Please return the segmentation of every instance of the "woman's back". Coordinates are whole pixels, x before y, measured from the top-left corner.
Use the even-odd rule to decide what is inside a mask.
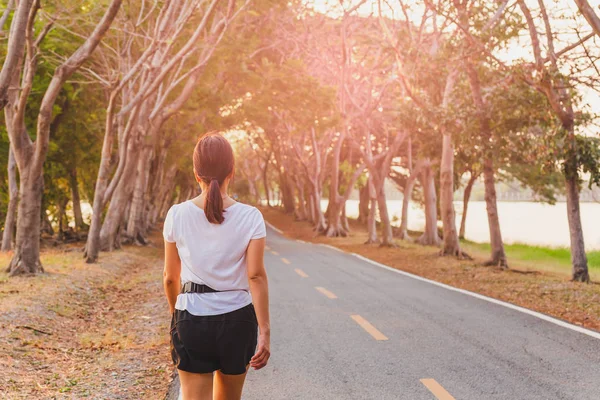
[[[196,198],[171,207],[166,217],[163,232],[165,243],[165,267],[163,277],[165,292],[172,315],[170,331],[172,359],[178,370],[184,399],[204,399],[223,398],[239,400],[248,368],[260,369],[267,365],[270,355],[270,328],[268,298],[268,281],[264,263],[266,228],[261,214],[256,208],[236,202],[228,195],[228,187],[234,175],[235,165],[233,149],[224,137],[211,132],[198,139],[193,154],[194,176],[203,193]]]
[[[251,303],[252,299],[249,292],[246,263],[246,250],[251,240],[266,237],[266,232],[263,217],[257,208],[241,203],[234,203],[225,210],[224,221],[220,224],[209,223],[204,211],[191,200],[171,207],[166,217],[163,232],[165,240],[176,243],[181,261],[181,284],[189,281],[206,285],[221,292],[200,294],[196,293],[186,293],[178,297],[176,309],[184,309],[195,315],[213,315],[226,313],[243,307]]]

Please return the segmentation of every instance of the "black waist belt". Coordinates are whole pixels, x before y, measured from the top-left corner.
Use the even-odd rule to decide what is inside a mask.
[[[209,293],[220,292],[206,285],[194,283],[195,282],[188,281],[183,285],[181,289],[181,293]]]

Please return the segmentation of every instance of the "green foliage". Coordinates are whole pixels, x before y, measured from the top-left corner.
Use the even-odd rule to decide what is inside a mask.
[[[349,181],[351,177],[355,171],[355,167],[349,160],[345,160],[340,163],[340,174],[342,178],[340,181],[339,189],[341,195],[343,193],[347,190]],[[365,186],[368,178],[365,172],[359,178],[356,183],[354,188],[359,188]]]
[[[507,255],[513,259],[535,262],[545,264],[559,264],[565,272],[571,270],[571,256],[570,249],[561,247],[552,247],[528,245],[519,243],[513,244],[505,244],[505,248]],[[600,251],[591,251],[587,253],[588,265],[591,270],[600,272]],[[477,243],[466,241],[469,247],[475,248],[486,252],[490,252],[490,245],[486,243]]]

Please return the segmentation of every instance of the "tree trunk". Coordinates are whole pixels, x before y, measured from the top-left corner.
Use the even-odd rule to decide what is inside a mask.
[[[410,239],[408,232],[408,211],[412,194],[416,180],[417,175],[414,171],[407,180],[404,188],[403,195],[403,200],[401,220],[401,224],[398,237],[405,240]]]
[[[324,234],[329,237],[347,236],[346,232],[342,227],[340,215],[341,209],[339,190],[340,156],[342,147],[345,137],[345,132],[340,134],[334,147],[330,175],[329,199],[327,211],[326,213],[328,226]]]
[[[257,180],[253,179],[249,179],[248,181],[251,195],[256,205],[260,205],[262,200],[261,197],[259,189],[258,190]]]
[[[329,213],[327,223],[327,227],[325,231],[325,236],[330,237],[346,237],[347,235],[346,231],[343,229],[341,221],[341,203],[336,200],[332,204],[330,199],[329,209]]]
[[[316,218],[315,228],[314,228],[317,233],[322,233],[326,231],[327,227],[325,216],[322,210],[321,205],[322,193],[319,187],[314,187],[313,199]]]
[[[100,230],[100,249],[107,251],[111,251],[121,246],[117,241],[117,235],[123,222],[123,218],[127,205],[130,201],[135,181],[135,169],[137,165],[137,157],[134,156],[133,147],[127,158],[125,169],[122,176],[113,193],[105,219]]]
[[[32,179],[28,173],[29,171],[21,171],[20,190],[20,200],[18,205],[16,242],[14,254],[9,266],[10,276],[25,274],[32,274],[44,272],[39,256],[40,242],[40,233],[41,207],[43,188],[43,176],[36,176]]]
[[[478,73],[473,65],[469,62],[467,65],[467,72],[474,102],[477,108],[479,116],[481,135],[483,139],[484,153],[483,168],[485,191],[485,199],[489,226],[491,246],[491,259],[486,265],[497,265],[504,268],[508,267],[502,239],[498,214],[497,209],[497,199],[495,187],[494,169],[493,162],[493,147],[492,134],[490,120],[488,116],[488,107],[485,102],[481,92],[481,86]]]
[[[407,139],[407,160],[409,175],[403,191],[403,203],[401,219],[401,224],[398,237],[405,240],[410,239],[408,232],[408,210],[414,187],[418,173],[413,167],[412,144],[412,139],[410,135]]]
[[[72,195],[72,201],[74,216],[75,221],[76,231],[81,231],[84,227],[84,223],[81,209],[81,205],[77,174],[77,170],[76,167],[73,167],[70,172],[70,183]]]
[[[298,208],[296,212],[296,219],[299,220],[303,221],[307,219],[307,214],[306,203],[303,184],[295,180],[295,184],[298,195]]]
[[[159,217],[162,218],[167,214],[169,208],[172,206],[173,202],[173,193],[175,192],[176,186],[174,182],[172,182],[169,187],[169,190],[167,190],[167,194],[164,198],[163,202],[160,209],[158,213]]]
[[[151,189],[147,195],[149,198],[147,202],[148,206],[145,230],[147,231],[155,225],[158,219],[159,213],[166,194],[166,190],[168,190],[177,170],[175,166],[171,166],[168,171],[165,167],[165,163],[168,145],[165,145],[157,150],[157,155],[154,160],[153,165],[153,173],[151,173],[152,182],[147,186]],[[167,176],[168,174],[172,174],[172,176]]]
[[[491,260],[485,264],[492,265],[496,265],[503,268],[507,268],[508,266],[503,244],[501,233],[498,213],[497,208],[497,199],[495,185],[493,162],[491,158],[487,157],[484,160],[483,172],[484,176],[486,206],[490,233],[491,253]]]
[[[303,188],[305,195],[304,199],[305,203],[304,207],[305,207],[307,213],[307,217],[308,221],[312,224],[314,224],[315,220],[314,210],[313,207],[314,203],[312,199],[311,185],[305,184]],[[305,194],[308,193],[307,195]]]
[[[456,223],[453,199],[454,189],[454,152],[451,135],[443,134],[442,155],[440,170],[440,202],[443,226],[443,246],[441,254],[458,257],[462,256],[460,245],[456,228]]]
[[[106,201],[105,197],[109,184],[112,154],[112,150],[115,134],[115,125],[113,117],[116,96],[116,92],[112,92],[109,101],[107,108],[105,122],[105,131],[102,148],[100,164],[96,181],[94,194],[92,216],[85,248],[84,258],[86,259],[86,263],[96,263],[100,250],[100,235],[102,224],[102,216]]]
[[[263,171],[263,176],[262,176],[265,193],[266,200],[267,204],[267,207],[271,207],[271,203],[270,202],[271,196],[269,188],[268,173],[268,169],[269,163],[267,159]]]
[[[393,234],[391,224],[387,207],[387,203],[385,193],[384,186],[382,183],[380,188],[377,193],[377,200],[382,227],[382,237],[381,246],[389,247],[394,246],[393,239]]]
[[[155,191],[158,195],[153,198],[154,202],[149,214],[150,214],[149,222],[151,226],[155,225],[160,217],[162,216],[162,212],[165,207],[165,203],[169,203],[172,199],[172,195],[175,184],[174,180],[177,172],[177,165],[172,165],[166,172],[162,172],[163,175],[160,181],[160,185],[155,186]]]
[[[282,198],[285,213],[292,214],[295,210],[295,204],[294,199],[293,192],[290,188],[289,180],[290,178],[286,171],[280,171],[280,191]]]
[[[422,167],[420,175],[421,184],[423,188],[424,203],[425,209],[425,227],[423,235],[418,239],[418,243],[425,245],[439,246],[441,242],[437,228],[437,199],[434,178],[431,164],[428,160]]]
[[[370,201],[368,184],[359,190],[359,211],[358,220],[361,224],[365,224],[368,222],[369,214],[369,203]]]
[[[142,151],[138,160],[135,176],[135,181],[128,219],[126,235],[130,238],[135,239],[140,234],[143,223],[145,203],[144,199],[146,194],[149,170],[149,166],[147,165],[150,161],[152,149],[146,146]]]
[[[465,238],[466,223],[468,207],[473,186],[478,177],[478,175],[471,172],[471,175],[465,189],[463,197],[463,212],[461,218],[461,223],[459,235],[460,240]]]
[[[55,232],[45,207],[44,208],[43,195],[43,187],[42,189],[42,198],[41,215],[41,219],[40,224],[41,234],[45,234],[50,236],[54,236]]]
[[[312,225],[316,225],[316,215],[314,207],[314,195],[311,189],[311,187],[308,187],[308,195],[306,199],[307,202],[305,207],[306,207],[308,215],[307,214],[308,220]]]
[[[570,178],[566,178],[566,189],[567,211],[570,235],[572,267],[572,277],[573,281],[586,282],[590,281],[588,269],[587,258],[585,250],[580,211],[579,198],[579,185],[577,176]]]
[[[58,239],[62,241],[64,238],[64,231],[66,230],[65,226],[66,208],[68,201],[67,199],[62,199],[57,202],[58,210]],[[66,225],[67,227],[68,225],[68,221]]]
[[[370,206],[368,212],[368,218],[367,222],[368,230],[368,239],[366,243],[367,244],[379,243],[377,232],[376,222],[377,198],[374,186],[371,177],[369,177],[366,187],[367,187],[367,192],[369,199]]]
[[[17,168],[16,163],[12,149],[9,149],[8,171],[9,200],[2,241],[1,252],[7,252],[11,250],[13,246],[14,231],[15,229],[16,214],[18,203],[19,189],[17,179]]]
[[[368,219],[367,223],[368,227],[368,241],[364,244],[379,244],[378,234],[377,236],[376,218],[377,202],[376,198],[370,199],[370,203]]]
[[[345,231],[349,233],[351,231],[346,213],[346,201],[342,202],[341,211],[341,218],[342,226]]]
[[[248,181],[248,186],[251,198],[252,198],[252,201],[257,202],[258,205],[259,198],[255,183],[250,177],[246,177],[247,183]]]

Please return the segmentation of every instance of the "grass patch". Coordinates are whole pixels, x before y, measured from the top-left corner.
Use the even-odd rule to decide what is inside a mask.
[[[55,312],[58,315],[64,317],[71,318],[77,315],[77,310],[74,309],[74,308],[67,304],[56,304],[48,306],[48,310]]]
[[[521,244],[523,243],[516,243],[514,244],[505,244],[505,250],[510,264],[530,269],[556,272],[565,275],[570,275],[571,271],[571,256],[570,249],[562,247],[549,247]],[[478,243],[465,240],[461,242],[465,250],[483,258],[490,253],[490,243]],[[592,279],[597,281],[600,280],[600,251],[592,251],[587,253],[588,265]]]

